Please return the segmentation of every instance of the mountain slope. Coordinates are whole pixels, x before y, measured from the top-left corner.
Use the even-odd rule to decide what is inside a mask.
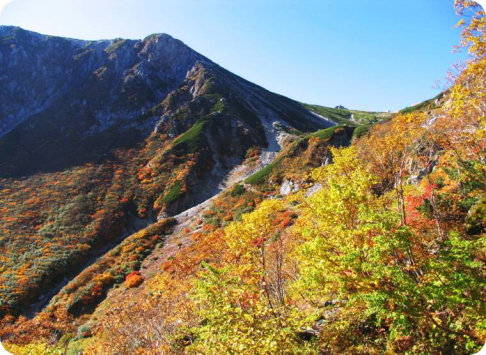
[[[265,166],[273,160],[292,131],[310,132],[334,125],[332,121],[319,117],[295,101],[270,92],[227,71],[167,34],[152,35],[142,40],[83,41],[47,36],[3,25],[0,29],[0,203],[2,229],[0,244],[3,265],[0,271],[0,314],[32,315],[49,301],[54,292],[44,293],[44,289],[60,289],[101,256],[130,236],[160,219],[177,214],[208,199],[221,191],[229,174],[243,162],[249,151],[258,152],[260,163],[254,169]],[[134,264],[122,271],[121,277],[138,266],[146,253],[139,253]],[[145,247],[154,248],[152,242]]]
[[[228,354],[475,354],[485,342],[486,148],[486,60],[484,11],[469,1],[456,1],[459,12],[466,10],[473,17],[464,21],[463,39],[470,44],[471,60],[447,93],[380,121],[382,114],[314,106],[310,109],[349,124],[309,132],[324,122],[295,102],[259,88],[205,60],[196,61],[171,91],[152,102],[149,94],[140,95],[151,107],[139,116],[99,123],[80,113],[76,130],[61,114],[48,129],[50,111],[35,118],[24,117],[16,128],[5,116],[4,147],[15,153],[5,155],[0,191],[0,337],[15,354]],[[114,53],[137,42],[111,41],[101,52]],[[53,156],[55,164],[29,158],[46,156],[47,146],[70,159]],[[26,153],[16,142],[27,143],[29,134],[43,145]],[[12,36],[26,47],[39,36],[23,32]],[[138,89],[157,92],[158,84],[144,82]],[[43,129],[54,138],[60,132],[60,139],[42,142]],[[9,55],[18,48],[14,42],[2,55]],[[129,101],[121,90],[114,96]],[[91,97],[85,105],[97,107]],[[67,128],[70,140],[61,138]]]
[[[281,120],[298,129],[307,131],[330,126],[332,122],[319,119],[297,103],[269,92],[226,71],[168,35],[152,35],[140,41],[122,40],[88,42],[40,35],[12,27],[1,27],[0,32],[0,49],[2,65],[0,75],[2,104],[0,108],[0,162],[2,176],[17,176],[39,171],[52,171],[82,163],[100,161],[115,147],[130,147],[146,138],[157,122],[184,109],[186,105],[199,105],[198,110],[168,129],[168,134],[179,135],[207,113],[210,103],[199,101],[201,95],[212,94],[231,101],[227,104],[235,109],[234,116],[244,119],[256,128],[262,125],[257,118],[252,121],[251,116],[265,117],[269,120]],[[160,105],[173,91],[179,91],[166,104]],[[260,146],[265,145],[265,137],[255,134]],[[212,89],[210,84],[215,83],[218,87]]]

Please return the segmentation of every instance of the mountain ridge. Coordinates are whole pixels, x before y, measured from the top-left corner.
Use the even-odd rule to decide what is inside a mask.
[[[238,93],[238,105],[258,116],[266,113],[299,129],[312,130],[328,127],[334,124],[316,116],[296,102],[268,91],[229,72],[170,36],[165,34],[151,35],[142,40],[80,41],[36,34],[17,28],[4,29],[4,35],[0,40],[3,68],[0,72],[0,83],[5,83],[1,94],[6,100],[0,108],[1,133],[0,138],[0,151],[10,147],[21,146],[22,154],[33,145],[30,154],[37,155],[36,160],[54,161],[60,157],[49,156],[49,151],[43,153],[39,152],[38,146],[50,146],[50,151],[60,148],[51,144],[54,139],[69,137],[66,142],[61,142],[62,150],[73,150],[73,141],[79,145],[98,134],[104,135],[103,140],[111,140],[115,146],[117,131],[133,131],[136,141],[148,135],[158,120],[165,114],[175,112],[161,112],[159,116],[153,114],[169,94],[185,86],[189,74],[200,66],[212,77],[217,76],[224,92]],[[0,165],[7,165],[13,154],[0,156]],[[18,81],[31,83],[30,89],[25,89]],[[24,173],[21,169],[13,169],[12,176]],[[196,99],[191,92],[185,100]],[[24,164],[27,173],[32,163]],[[93,144],[89,142],[85,150],[90,150]],[[178,107],[164,107],[174,111]],[[29,143],[21,139],[29,136]],[[170,134],[181,134],[180,129]],[[44,137],[36,137],[39,131]],[[63,167],[63,161],[56,165]],[[46,134],[51,138],[45,139]]]

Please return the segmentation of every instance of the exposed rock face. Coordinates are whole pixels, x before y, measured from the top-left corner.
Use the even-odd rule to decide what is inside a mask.
[[[354,129],[355,128],[349,127],[341,127],[343,128],[338,128],[335,132],[330,141],[330,144],[335,147],[346,147],[350,145],[352,140]]]
[[[284,196],[288,195],[299,190],[299,185],[290,180],[285,180],[282,184],[280,188],[280,194]]]
[[[123,40],[83,41],[42,35],[13,27],[0,26],[0,156],[1,176],[15,176],[60,169],[89,161],[99,161],[107,158],[113,148],[130,147],[142,141],[153,130],[168,132],[170,138],[179,135],[208,113],[208,105],[216,123],[210,124],[216,131],[206,132],[207,142],[218,155],[242,157],[243,151],[253,144],[276,151],[280,148],[271,131],[273,121],[306,131],[332,126],[332,122],[318,118],[296,102],[272,93],[225,70],[177,40],[165,34],[152,35],[142,40]],[[218,116],[218,107],[223,105],[230,109],[228,113]],[[224,149],[231,143],[229,152]]]
[[[30,118],[64,101],[69,101],[70,107],[79,117],[91,113],[93,121],[90,128],[94,130],[102,130],[114,124],[117,119],[132,119],[140,115],[143,109],[160,101],[171,91],[178,87],[195,63],[206,59],[179,41],[165,34],[150,36],[143,40],[80,41],[42,35],[17,28],[0,26],[0,33],[0,69],[0,93],[2,100],[0,107],[0,136],[5,135]]]

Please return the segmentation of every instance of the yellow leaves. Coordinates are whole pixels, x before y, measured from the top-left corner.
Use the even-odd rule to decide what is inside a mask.
[[[81,252],[86,252],[90,250],[91,248],[91,246],[87,244],[76,244],[76,249],[80,251]]]
[[[108,273],[104,273],[102,274],[97,276],[92,280],[97,283],[101,283],[102,285],[106,285],[112,283],[114,278],[113,275],[112,275]]]
[[[373,238],[377,235],[385,234],[386,219],[381,221],[378,212],[390,204],[389,198],[376,196],[371,189],[376,180],[362,165],[355,147],[343,149],[333,149],[334,164],[316,169],[312,175],[323,184],[323,188],[310,197],[304,199],[301,209],[301,215],[292,229],[293,236],[301,240],[302,244],[296,247],[294,258],[299,261],[300,276],[293,286],[294,295],[301,295],[317,303],[321,302],[323,298],[338,293],[343,286],[343,280],[355,280],[354,288],[359,288],[360,281],[367,272],[361,268],[374,243]]]
[[[461,19],[456,27],[463,27],[462,34],[462,45],[468,47],[470,55],[476,60],[483,58],[486,53],[486,22],[485,13],[479,4],[473,1],[465,0],[455,0],[455,6],[457,13],[465,18]]]
[[[429,118],[425,113],[419,112],[413,112],[405,115],[400,114],[396,116],[391,120],[374,126],[371,131],[370,135],[359,140],[357,145],[360,153],[360,157],[372,171],[374,175],[378,176],[385,182],[390,185],[395,185],[399,184],[405,173],[406,164],[411,155],[419,149],[426,131],[425,124]]]
[[[195,343],[187,349],[189,353],[214,353],[271,354],[275,353],[288,354],[315,354],[318,349],[310,349],[296,341],[295,333],[302,326],[299,314],[288,307],[269,304],[268,299],[264,291],[259,289],[256,285],[248,285],[231,276],[230,268],[220,269],[209,268],[203,279],[199,281],[195,296],[198,303],[199,316],[205,320],[205,324],[193,329],[197,339]]]
[[[190,281],[165,274],[159,274],[154,278],[147,281],[144,288],[137,294],[133,295],[127,300],[123,300],[117,304],[117,311],[103,318],[99,333],[95,337],[93,343],[85,350],[86,354],[112,355],[131,354],[137,354],[158,355],[175,353],[175,348],[183,344],[181,340],[187,327],[195,326],[197,319],[193,314],[194,302],[189,297],[191,286]]]
[[[23,346],[8,344],[6,345],[6,349],[13,354],[18,355],[60,355],[63,353],[60,348],[52,347],[44,343],[33,343]]]
[[[456,25],[453,27],[457,28],[463,26],[465,24],[465,20],[464,19],[460,19]]]
[[[449,149],[455,153],[450,163],[469,161],[475,161],[480,163],[485,160],[486,142],[486,136],[485,132],[486,124],[486,57],[482,58],[478,58],[468,63],[467,67],[457,79],[449,94],[445,105],[438,113],[439,118],[434,128],[434,135],[441,145]]]
[[[257,245],[259,238],[268,238],[272,234],[271,232],[276,230],[276,226],[271,223],[272,217],[275,213],[282,209],[284,205],[281,201],[274,199],[264,201],[253,213],[243,215],[242,221],[238,222],[234,222],[227,226],[225,231],[226,235],[226,239],[225,240],[230,250],[237,255],[247,255],[255,252],[255,246]]]

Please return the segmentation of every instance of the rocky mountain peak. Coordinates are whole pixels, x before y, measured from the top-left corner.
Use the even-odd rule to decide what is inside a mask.
[[[221,121],[228,130],[241,126],[247,143],[235,150],[240,156],[248,144],[264,145],[274,141],[272,123],[277,121],[303,131],[311,131],[335,124],[316,116],[296,102],[270,92],[231,73],[168,34],[153,34],[141,40],[122,39],[86,41],[42,35],[15,27],[2,26],[0,32],[0,164],[4,164],[3,174],[8,175],[28,174],[35,169],[59,169],[66,166],[109,156],[113,148],[132,145],[142,141],[156,128],[173,136],[181,134],[209,114],[219,114]],[[209,134],[208,141],[214,146],[218,146]],[[229,136],[236,134],[227,132]]]

